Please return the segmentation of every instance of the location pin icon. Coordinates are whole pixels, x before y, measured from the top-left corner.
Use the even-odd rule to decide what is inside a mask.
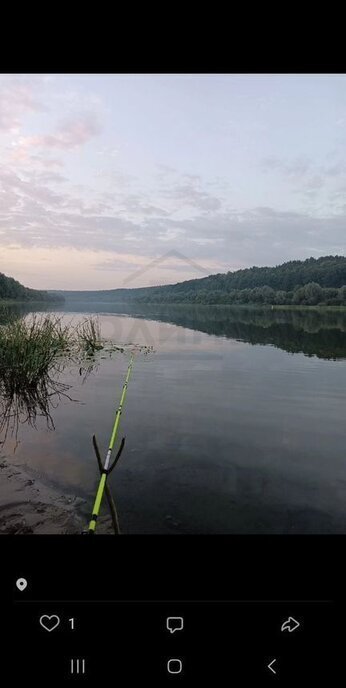
[[[27,580],[24,578],[20,578],[16,580],[16,585],[19,591],[23,592],[27,586]]]

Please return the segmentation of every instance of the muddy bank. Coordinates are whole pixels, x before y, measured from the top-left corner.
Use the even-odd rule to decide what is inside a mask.
[[[62,494],[57,490],[38,479],[22,466],[11,462],[6,458],[0,458],[0,534],[82,534],[88,523],[88,511],[84,500],[72,494]],[[104,534],[113,533],[110,518],[106,516],[100,519],[98,526],[98,532]]]

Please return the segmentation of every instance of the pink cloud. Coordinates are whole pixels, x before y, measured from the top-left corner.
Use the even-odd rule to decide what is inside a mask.
[[[30,160],[35,163],[38,163],[43,167],[50,169],[60,168],[64,166],[64,164],[61,160],[54,158],[48,158],[43,156],[35,155],[30,155]]]
[[[20,127],[22,116],[29,111],[41,111],[46,109],[42,104],[37,101],[30,86],[26,84],[15,82],[1,83],[0,94],[0,131],[11,132],[17,131]]]
[[[18,152],[25,156],[25,151],[32,147],[37,147],[47,149],[53,148],[64,150],[74,149],[86,143],[94,136],[100,133],[101,129],[99,124],[95,117],[90,115],[86,115],[77,119],[71,119],[64,122],[59,126],[54,134],[50,134],[24,137],[20,137],[16,147]]]

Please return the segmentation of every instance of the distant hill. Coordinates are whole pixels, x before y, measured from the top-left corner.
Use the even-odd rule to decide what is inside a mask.
[[[25,287],[19,282],[13,278],[9,277],[2,273],[0,273],[0,300],[8,300],[29,301],[49,302],[64,301],[64,297],[61,295],[54,294]]]
[[[137,302],[152,303],[200,303],[204,304],[265,303],[308,305],[324,304],[329,305],[346,304],[346,258],[342,256],[327,256],[316,259],[311,257],[303,261],[290,261],[274,267],[253,267],[232,272],[222,273],[169,285],[129,289],[121,289],[94,291],[64,291],[59,293],[69,301]]]

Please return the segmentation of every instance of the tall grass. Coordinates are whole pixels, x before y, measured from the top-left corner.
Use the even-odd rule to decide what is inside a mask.
[[[99,322],[93,318],[87,318],[81,323],[77,326],[76,330],[77,336],[77,340],[86,353],[90,355],[94,354],[95,352],[104,348],[101,339],[101,335]]]
[[[71,357],[82,356],[85,352],[92,353],[103,348],[98,320],[91,318],[86,319],[81,323],[74,327],[70,324],[63,324],[61,316],[47,315],[42,316],[32,315],[31,317],[12,321],[0,327],[0,377],[9,374],[20,381],[21,385],[29,385],[34,384],[49,370],[53,363],[63,356],[71,355]]]
[[[97,361],[97,353],[102,349],[110,355],[117,351],[124,352],[124,348],[113,343],[106,343],[101,337],[100,326],[97,318],[92,316],[75,325],[67,324],[63,317],[52,314],[35,314],[18,319],[14,317],[4,323],[0,320],[0,445],[2,441],[2,435],[4,428],[7,436],[10,423],[17,433],[19,422],[26,422],[35,425],[37,415],[45,416],[49,426],[54,427],[51,410],[56,400],[63,396],[70,398],[67,393],[71,386],[59,380],[59,376],[67,367],[72,368],[75,364],[79,369],[79,375],[84,374],[83,382],[95,368]],[[137,346],[137,351],[148,353],[152,347]]]
[[[102,348],[99,324],[94,318],[87,319],[79,325],[64,324],[62,317],[49,314],[18,319],[13,319],[0,327],[0,433],[5,428],[7,433],[11,419],[17,428],[20,417],[34,425],[37,414],[45,416],[49,424],[53,425],[50,410],[53,398],[61,395],[68,396],[67,391],[70,386],[58,381],[57,378],[69,361],[80,364],[87,354],[90,363],[91,355]]]
[[[63,325],[60,318],[49,316],[39,317],[35,315],[28,319],[13,320],[0,328],[0,389],[4,381],[11,381],[12,386],[29,387],[35,385],[49,371],[57,356],[67,352],[71,343],[71,333],[68,326]]]

